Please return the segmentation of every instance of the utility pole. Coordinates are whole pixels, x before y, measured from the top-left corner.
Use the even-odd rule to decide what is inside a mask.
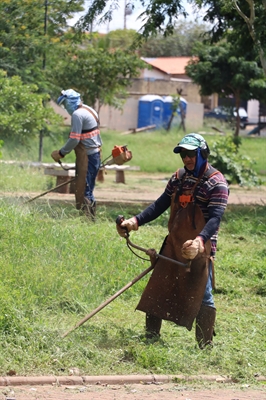
[[[44,7],[44,38],[46,38],[47,33],[47,29],[48,11],[48,0],[45,0]],[[44,134],[43,129],[40,130],[39,141],[39,162],[43,161],[42,160],[43,150],[43,138]],[[44,47],[43,57],[43,61],[42,68],[44,71],[46,67],[46,51]],[[43,103],[43,108],[45,105],[43,101]]]
[[[127,2],[129,0],[125,0],[124,5],[124,30],[128,29],[126,27],[126,18],[127,16],[132,14],[133,11],[132,4]]]

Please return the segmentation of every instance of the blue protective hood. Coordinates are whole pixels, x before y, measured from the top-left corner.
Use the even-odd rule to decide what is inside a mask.
[[[78,108],[78,106],[81,102],[79,93],[72,89],[67,89],[69,90],[64,90],[61,92],[61,96],[57,99],[57,104],[59,105],[63,105],[64,107],[70,115],[72,115],[74,111]]]
[[[202,154],[201,153],[201,149],[199,148],[197,148],[197,158],[195,167],[193,171],[193,176],[198,177],[203,170],[204,170],[207,163],[207,159],[203,158]]]

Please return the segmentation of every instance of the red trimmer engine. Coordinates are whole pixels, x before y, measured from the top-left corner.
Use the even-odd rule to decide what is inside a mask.
[[[121,146],[119,146],[115,145],[112,151],[112,156],[113,158],[109,161],[105,163],[105,165],[109,165],[113,164],[122,165],[132,159],[132,152],[127,149],[127,145]]]

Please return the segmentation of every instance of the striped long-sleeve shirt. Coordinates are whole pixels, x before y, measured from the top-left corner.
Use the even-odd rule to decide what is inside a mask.
[[[194,193],[195,197],[195,201],[199,206],[203,213],[206,223],[203,229],[199,234],[205,242],[211,238],[212,248],[211,256],[215,256],[217,244],[218,232],[222,216],[226,208],[228,200],[228,186],[223,174],[218,171],[216,174],[210,176],[208,179],[202,178]],[[159,198],[142,212],[136,216],[139,227],[155,219],[171,206],[171,198],[180,182],[176,172],[174,173],[168,182],[165,190]],[[183,191],[192,189],[197,179],[191,171],[186,170],[186,174],[182,181],[182,187]],[[208,164],[207,169],[212,167]]]

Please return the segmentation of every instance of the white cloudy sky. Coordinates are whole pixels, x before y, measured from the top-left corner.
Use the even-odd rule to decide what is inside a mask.
[[[113,17],[112,21],[108,24],[95,26],[93,28],[94,32],[96,29],[98,32],[105,33],[112,30],[120,29],[124,29],[124,10],[125,4],[129,2],[129,0],[118,0],[119,8],[113,12]],[[139,30],[143,24],[142,20],[137,18],[144,10],[142,6],[137,2],[133,2],[135,3],[135,7],[131,15],[126,17],[126,29],[132,29]],[[185,5],[186,10],[189,14],[190,18],[191,19],[195,20],[195,16],[192,6],[188,4],[186,0],[182,1]],[[80,16],[78,16],[72,20],[75,23]],[[86,1],[86,5],[90,3],[90,1]]]

